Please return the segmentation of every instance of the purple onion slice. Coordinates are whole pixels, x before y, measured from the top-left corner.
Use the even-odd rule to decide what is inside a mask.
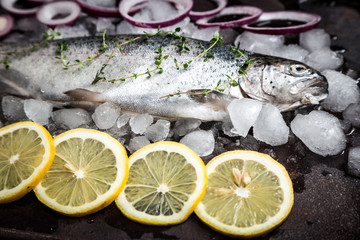
[[[82,7],[83,11],[89,14],[90,15],[101,17],[119,17],[121,16],[118,9],[118,6],[115,6],[115,2],[117,1],[114,0],[114,6],[108,6],[96,5],[90,1],[86,0],[76,0],[77,3]]]
[[[197,25],[205,28],[208,27],[213,27],[228,28],[239,27],[242,25],[256,21],[262,13],[262,10],[258,8],[250,6],[232,6],[223,9],[220,13],[214,16],[200,19],[196,21]]]
[[[14,24],[14,22],[13,18],[9,15],[0,15],[0,38],[1,38],[7,35],[11,30]]]
[[[56,2],[51,2],[44,5],[40,8],[36,15],[37,19],[41,22],[45,24],[49,27],[53,28],[59,25],[71,25],[76,21],[79,16],[81,12],[81,8],[76,2],[70,1],[54,1]]]
[[[149,0],[122,0],[119,5],[119,11],[121,15],[126,21],[135,26],[145,28],[153,28],[164,27],[173,25],[182,20],[187,16],[191,9],[193,5],[193,0],[166,0],[173,5],[178,11],[177,15],[168,19],[155,21],[145,21],[137,19],[130,15],[132,14],[137,10],[141,11],[147,5],[143,4],[149,2]]]
[[[1,0],[1,5],[5,10],[14,15],[23,17],[28,16],[35,15],[39,8],[40,8],[40,4],[36,3],[26,2],[28,1],[9,0]]]
[[[222,11],[226,6],[227,4],[227,0],[211,0],[214,1],[216,3],[217,7],[213,9],[206,11],[190,11],[189,16],[190,17],[194,19],[197,19],[206,17],[210,17],[215,15]]]
[[[302,12],[292,11],[278,11],[274,12],[266,12],[262,14],[258,20],[252,23],[241,26],[244,30],[256,33],[276,35],[289,34],[295,34],[303,32],[309,30],[313,28],[320,22],[321,18],[319,15],[306,13]]]

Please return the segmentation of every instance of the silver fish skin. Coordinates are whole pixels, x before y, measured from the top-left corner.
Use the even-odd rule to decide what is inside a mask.
[[[151,76],[145,75],[131,78],[113,83],[105,82],[92,83],[101,66],[107,62],[108,56],[116,45],[139,36],[120,35],[112,37],[107,41],[109,48],[104,54],[85,63],[83,67],[78,66],[69,68],[65,70],[60,60],[56,57],[60,55],[58,43],[54,41],[31,52],[9,56],[10,68],[0,65],[0,77],[1,91],[22,96],[60,102],[104,102],[109,101],[117,104],[124,110],[140,113],[147,113],[157,116],[172,118],[194,118],[206,121],[223,121],[228,119],[226,108],[230,101],[236,98],[249,97],[274,104],[282,111],[290,110],[308,104],[317,104],[327,96],[327,81],[319,72],[299,62],[247,52],[244,56],[252,62],[247,68],[247,74],[238,78],[239,86],[224,85],[223,91],[214,91],[206,95],[175,94],[179,92],[198,92],[216,87],[221,79],[222,83],[229,80],[227,76],[234,78],[239,75],[239,70],[244,64],[246,59],[242,57],[235,58],[230,52],[230,46],[217,46],[209,51],[215,56],[204,61],[204,56],[192,61],[188,68],[184,69],[181,64],[191,60],[203,51],[202,44],[206,49],[210,43],[189,39],[185,42],[190,51],[178,51],[179,40],[157,36],[148,39],[144,38],[122,46],[122,51],[117,51],[104,70],[104,76],[108,79],[117,79],[143,73],[156,68],[155,59],[158,55],[156,51],[159,47],[163,47],[163,55],[169,55],[162,63],[163,72],[152,72]],[[102,42],[102,38],[76,38],[63,41],[68,47],[64,54],[66,61],[83,60],[98,53]],[[1,43],[0,47],[1,59],[6,58],[6,53],[15,51],[20,52],[31,47],[30,43],[12,44]],[[179,70],[174,63],[175,58],[180,66]],[[172,94],[175,96],[169,97],[164,97]]]

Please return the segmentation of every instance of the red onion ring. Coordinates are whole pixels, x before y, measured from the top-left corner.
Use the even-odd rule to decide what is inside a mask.
[[[1,3],[1,5],[4,9],[12,14],[23,17],[28,16],[30,16],[36,14],[36,13],[40,7],[39,4],[33,4],[33,7],[25,9],[15,7],[15,4],[17,0],[2,0]],[[28,4],[31,5],[31,3]]]
[[[239,27],[242,25],[256,21],[262,13],[262,10],[258,8],[250,6],[232,6],[230,7],[224,8],[218,15],[210,17],[204,18],[202,18],[196,21],[197,25],[205,28],[208,27],[213,27],[228,28]],[[230,15],[233,14],[249,14],[250,16],[231,21],[209,23],[210,20],[214,17],[219,16]]]
[[[117,7],[112,8],[110,7],[105,7],[99,6],[92,4],[85,2],[87,1],[81,0],[76,0],[77,3],[82,7],[83,11],[89,14],[90,15],[101,17],[119,17],[121,16]]]
[[[208,11],[202,11],[204,12],[196,11],[190,11],[189,16],[190,17],[194,19],[196,19],[206,17],[210,17],[215,15],[222,11],[226,6],[227,4],[227,0],[214,0],[212,1],[216,2],[217,6],[216,8]]]
[[[191,9],[193,4],[193,0],[167,0],[173,3],[177,8],[181,10],[178,15],[172,18],[161,21],[144,21],[138,20],[129,15],[129,13],[133,13],[135,9],[139,9],[139,7],[133,7],[139,4],[143,5],[144,2],[148,2],[150,0],[122,0],[119,5],[119,11],[121,15],[126,21],[135,26],[145,28],[152,28],[165,27],[173,25],[178,22],[182,20],[187,16]]]
[[[14,19],[9,15],[0,15],[0,38],[4,37],[5,36],[10,32],[14,24]]]
[[[295,34],[309,30],[313,28],[320,22],[321,18],[319,15],[311,14],[302,12],[290,11],[279,11],[275,12],[266,12],[261,15],[257,22],[263,21],[278,20],[286,20],[301,21],[306,23],[299,25],[295,26],[283,27],[253,27],[248,24],[241,27],[245,30],[256,33],[267,34],[277,35],[288,34]]]
[[[49,27],[53,28],[59,25],[72,25],[76,20],[79,16],[81,12],[81,8],[80,7],[76,2],[70,1],[54,1],[56,2],[51,2],[44,5],[43,5],[37,13],[36,16],[39,21],[45,24]],[[54,19],[54,17],[59,14],[65,14],[66,16],[62,18],[56,19]]]

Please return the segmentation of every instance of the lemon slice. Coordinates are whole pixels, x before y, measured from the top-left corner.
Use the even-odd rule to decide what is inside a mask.
[[[200,219],[214,229],[224,234],[239,237],[252,237],[264,234],[270,231],[284,221],[290,212],[294,201],[292,183],[286,170],[282,165],[267,155],[252,151],[231,151],[220,155],[211,160],[207,165],[208,185],[205,196],[196,208],[195,212]]]
[[[73,216],[83,216],[97,211],[109,205],[118,195],[125,185],[128,174],[128,159],[125,148],[118,141],[107,134],[96,130],[84,129],[73,129],[57,136],[54,140],[55,148],[55,158],[48,172],[35,189],[35,193],[40,201],[49,207],[63,214]]]
[[[19,199],[34,188],[43,177],[49,168],[53,160],[55,154],[53,140],[48,131],[40,125],[33,122],[21,122],[9,125],[0,129],[0,203],[7,203]]]
[[[124,189],[116,200],[117,205],[124,215],[133,220],[141,223],[157,225],[167,225],[179,223],[185,221],[192,212],[205,193],[207,181],[205,165],[198,155],[185,145],[175,142],[163,141],[145,146],[131,155],[129,159],[129,177],[126,185]]]

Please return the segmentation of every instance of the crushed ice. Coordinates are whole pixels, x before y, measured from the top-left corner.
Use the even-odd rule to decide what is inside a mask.
[[[315,110],[306,115],[298,114],[291,123],[291,129],[294,134],[313,152],[323,156],[335,155],[341,153],[345,149],[346,145],[346,137],[342,129],[339,119],[332,115],[324,111]]]
[[[97,107],[92,115],[92,118],[98,128],[102,130],[111,128],[115,123],[120,115],[120,109],[115,105],[109,102],[106,102]]]
[[[186,145],[194,151],[201,157],[210,155],[213,151],[215,146],[215,139],[211,130],[199,130],[186,134],[179,142]]]
[[[32,99],[26,99],[24,102],[24,111],[27,117],[31,120],[39,124],[44,125],[48,124],[49,123],[49,119],[51,115],[53,107],[51,103],[45,101]]]
[[[351,103],[355,103],[359,102],[360,98],[360,91],[356,81],[352,79],[352,78],[341,73],[333,70],[326,70],[321,73],[327,78],[329,86],[328,91],[329,89],[329,95],[321,104],[324,108],[330,111],[337,112],[341,112],[345,110]]]

